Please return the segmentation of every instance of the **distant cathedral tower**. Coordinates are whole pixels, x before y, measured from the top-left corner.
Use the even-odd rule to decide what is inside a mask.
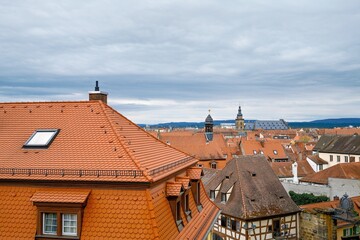
[[[210,110],[209,109],[209,113],[205,120],[205,132],[208,133],[212,133],[213,131],[213,120],[210,114]]]
[[[242,130],[240,131],[244,130],[244,121],[243,116],[241,110],[241,106],[239,106],[238,111],[238,112],[237,116],[235,120],[235,124],[236,130]]]

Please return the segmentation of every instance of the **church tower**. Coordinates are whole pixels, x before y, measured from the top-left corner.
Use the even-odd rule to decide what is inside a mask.
[[[209,109],[209,113],[205,120],[205,133],[212,133],[213,131],[213,120],[210,114],[210,110]]]
[[[237,116],[235,120],[235,124],[236,130],[238,130],[243,131],[244,129],[244,121],[243,116],[241,110],[241,106],[239,106],[238,111],[238,112]]]

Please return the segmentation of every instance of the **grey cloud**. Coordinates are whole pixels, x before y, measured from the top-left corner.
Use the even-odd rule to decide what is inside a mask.
[[[66,1],[1,1],[0,22],[0,101],[16,101],[36,99],[45,100],[77,100],[86,99],[87,91],[92,89],[94,80],[100,80],[102,89],[109,92],[114,99],[113,104],[137,122],[152,121],[181,121],[184,116],[188,119],[201,120],[209,108],[221,118],[232,118],[239,102],[243,103],[249,118],[256,118],[306,120],[322,117],[360,116],[354,109],[359,102],[355,95],[360,89],[360,52],[358,24],[360,20],[360,3],[356,1],[261,1],[231,1],[226,3],[215,1],[143,1],[138,4],[128,1],[115,1],[107,0],[82,2]],[[159,104],[159,101],[170,101],[171,105]]]

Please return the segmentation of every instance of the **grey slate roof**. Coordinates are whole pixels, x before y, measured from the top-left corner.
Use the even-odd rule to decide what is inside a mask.
[[[260,156],[241,156],[230,161],[225,168],[218,172],[216,176],[212,178],[205,186],[208,195],[210,195],[210,190],[214,190],[221,184],[220,192],[214,200],[214,203],[221,209],[224,214],[245,220],[288,214],[300,211],[297,205],[291,199],[272,170],[265,157]],[[225,193],[233,186],[230,197],[226,203],[221,203],[221,193]]]
[[[253,122],[246,122],[245,126],[245,130],[253,130],[257,129],[270,130],[285,130],[289,129],[289,127],[286,122],[282,119],[278,120],[256,120]]]
[[[360,136],[356,134],[354,135],[323,135],[319,140],[314,149],[315,150],[319,152],[330,153],[349,154],[360,155]]]

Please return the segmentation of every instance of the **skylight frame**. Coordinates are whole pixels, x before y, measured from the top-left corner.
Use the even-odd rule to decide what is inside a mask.
[[[61,129],[38,129],[33,132],[33,133],[28,139],[23,146],[23,148],[48,148],[54,140],[58,134],[60,130]],[[46,136],[41,136],[41,133],[51,133],[50,135]]]

